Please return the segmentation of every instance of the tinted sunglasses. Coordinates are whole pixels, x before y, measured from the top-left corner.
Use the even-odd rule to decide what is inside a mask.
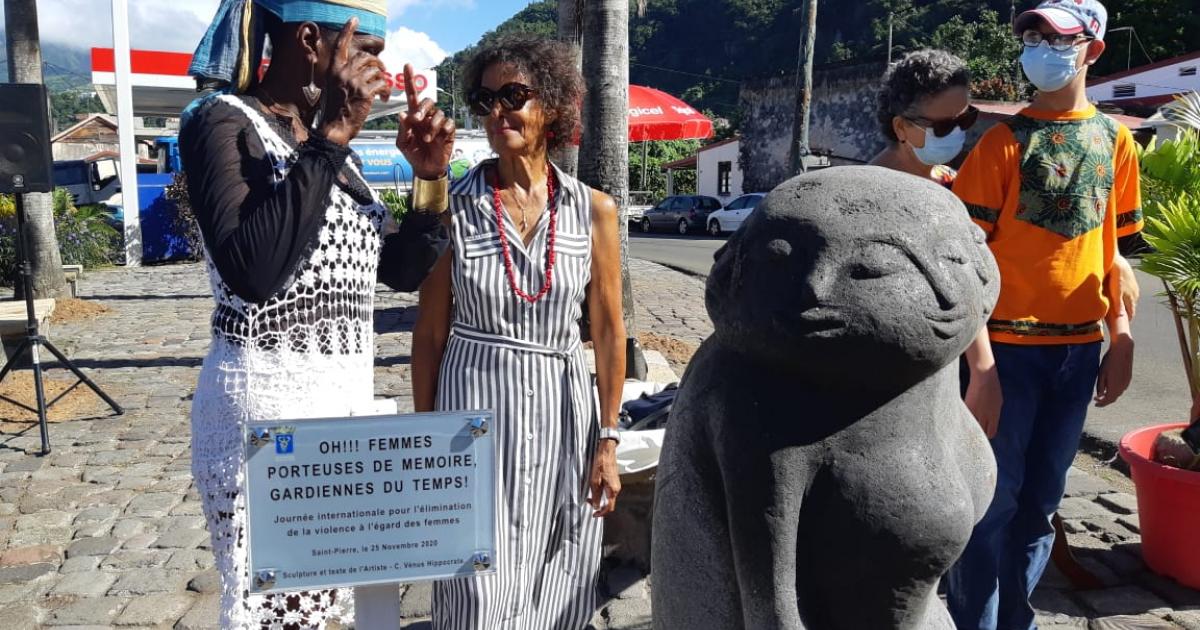
[[[965,131],[974,125],[979,115],[979,109],[972,105],[967,108],[963,113],[952,119],[933,121],[920,117],[903,117],[920,127],[933,130],[935,137],[944,137],[953,132],[955,128],[960,128]]]
[[[468,103],[472,112],[480,117],[490,115],[497,101],[505,111],[520,111],[536,93],[535,89],[520,83],[511,82],[494,91],[484,87],[479,87],[471,91],[468,95]]]

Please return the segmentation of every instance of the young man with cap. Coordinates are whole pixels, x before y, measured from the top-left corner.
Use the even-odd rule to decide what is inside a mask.
[[[1024,46],[1020,64],[1038,91],[1030,106],[985,134],[961,168],[954,189],[984,232],[1001,271],[1002,290],[988,325],[1004,399],[997,433],[991,441],[999,468],[994,500],[947,580],[948,606],[959,630],[1026,629],[1036,627],[1029,599],[1048,561],[1055,535],[1050,521],[1061,500],[1067,474],[1079,442],[1090,400],[1103,407],[1119,399],[1131,380],[1133,349],[1129,318],[1121,297],[1121,275],[1117,265],[1117,238],[1139,232],[1142,223],[1137,160],[1131,131],[1096,110],[1085,97],[1086,70],[1103,53],[1107,11],[1097,0],[1048,0],[1018,17],[1014,27]],[[1108,326],[1110,348],[1101,360],[1102,321]]]

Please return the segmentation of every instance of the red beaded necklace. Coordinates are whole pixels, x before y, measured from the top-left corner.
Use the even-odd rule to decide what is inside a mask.
[[[555,196],[554,173],[547,162],[547,202],[549,210],[549,223],[548,250],[542,289],[534,296],[523,291],[517,284],[508,240],[504,226],[503,206],[501,199],[501,188],[499,184],[498,170],[493,172],[490,182],[493,190],[493,203],[508,282],[513,292],[532,305],[549,293],[552,285],[552,274],[556,259],[555,242],[557,207]]]

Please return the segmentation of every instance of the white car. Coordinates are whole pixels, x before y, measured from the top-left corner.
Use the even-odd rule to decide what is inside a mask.
[[[715,236],[736,231],[766,195],[762,193],[749,193],[735,199],[722,209],[711,213],[708,218],[707,230],[710,235]]]
[[[648,205],[629,205],[627,208],[627,220],[630,226],[640,225],[646,210],[652,207]]]

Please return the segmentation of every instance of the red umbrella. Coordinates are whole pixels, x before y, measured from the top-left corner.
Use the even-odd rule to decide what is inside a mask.
[[[713,124],[711,120],[681,100],[669,94],[649,87],[629,85],[629,140],[635,142],[664,140],[705,139],[713,136]]]

